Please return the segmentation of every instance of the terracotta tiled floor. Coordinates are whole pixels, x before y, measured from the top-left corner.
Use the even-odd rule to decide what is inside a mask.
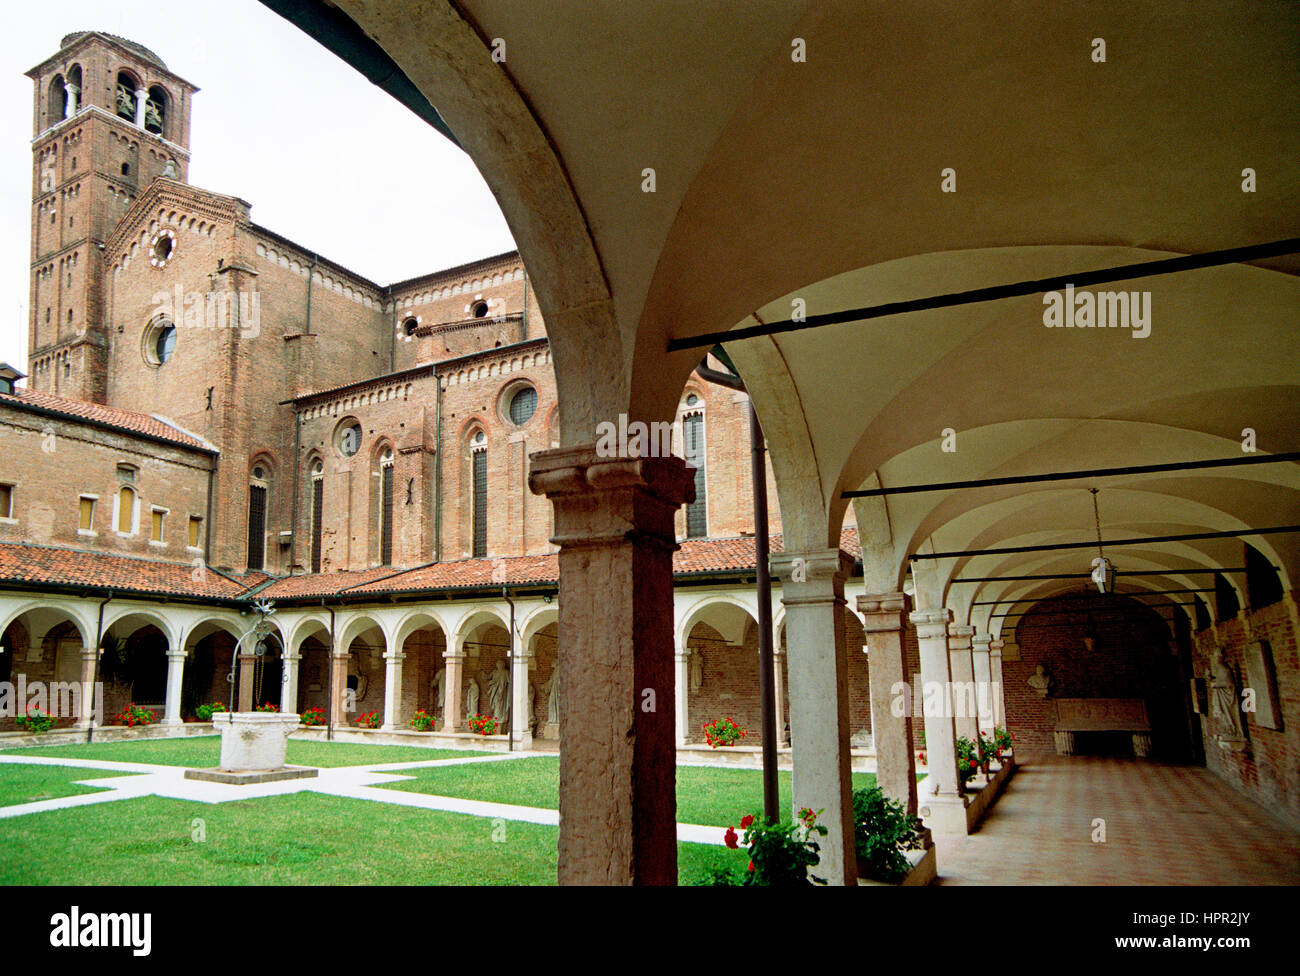
[[[1300,884],[1300,832],[1283,824],[1202,768],[1103,758],[1047,758],[1023,764],[977,832],[965,838],[937,839],[939,883],[1029,885]],[[1106,840],[1101,844],[1092,840],[1094,818],[1105,819]]]

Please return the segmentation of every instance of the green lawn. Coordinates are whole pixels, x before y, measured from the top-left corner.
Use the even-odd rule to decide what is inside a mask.
[[[509,803],[558,810],[558,756],[540,756],[513,761],[405,771],[400,775],[412,775],[414,779],[392,784],[386,784],[387,788],[468,799]],[[676,770],[678,822],[722,826],[735,825],[746,813],[761,814],[763,801],[761,770],[689,766],[678,766]],[[779,771],[780,809],[788,812],[792,805],[790,771]],[[871,773],[854,773],[854,788],[867,788],[876,784],[875,775]]]
[[[215,767],[220,759],[220,735],[38,747],[8,750],[11,754],[183,766],[196,768]],[[430,760],[487,755],[483,752],[337,742],[309,739],[288,741],[287,762],[292,765],[330,767]]]
[[[0,884],[332,885],[353,884],[382,885],[546,885],[555,883],[557,828],[400,807],[313,793],[298,794],[213,805],[151,797],[13,818],[0,831]],[[744,869],[746,852],[704,845],[679,844],[679,879],[687,885],[703,877],[711,865]]]
[[[31,802],[100,791],[96,788],[78,785],[75,781],[125,775],[114,771],[34,765],[30,766],[6,763],[0,765],[0,806],[11,806]]]

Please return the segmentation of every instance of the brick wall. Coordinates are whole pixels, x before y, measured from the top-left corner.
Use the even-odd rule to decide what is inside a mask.
[[[1281,729],[1262,728],[1252,713],[1243,714],[1243,726],[1250,745],[1246,753],[1223,750],[1213,736],[1207,716],[1197,716],[1203,737],[1206,764],[1210,771],[1293,824],[1300,825],[1300,657],[1297,653],[1297,594],[1294,590],[1278,603],[1252,612],[1246,609],[1237,617],[1195,634],[1193,649],[1193,666],[1197,676],[1206,676],[1216,645],[1225,647],[1224,661],[1235,674],[1239,689],[1247,685],[1242,650],[1254,640],[1267,641],[1272,651],[1281,716]]]
[[[1169,761],[1186,761],[1189,757],[1186,687],[1169,627],[1151,610],[1135,599],[1097,594],[1084,599],[1058,599],[1038,602],[1016,627],[1020,660],[1003,659],[1003,688],[1008,728],[1016,737],[1016,749],[1026,755],[1053,754],[1056,698],[1137,698],[1145,701],[1152,728],[1153,757]],[[1027,683],[1038,664],[1043,664],[1054,681],[1048,698],[1041,698]],[[1093,653],[1083,645],[1089,611],[1094,615],[1097,639]],[[1080,752],[1087,751],[1088,742],[1082,734],[1075,739]]]

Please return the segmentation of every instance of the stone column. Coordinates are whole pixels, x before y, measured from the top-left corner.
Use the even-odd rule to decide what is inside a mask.
[[[945,609],[923,610],[912,612],[909,618],[917,630],[921,664],[923,714],[929,774],[924,782],[920,804],[920,815],[935,834],[965,834],[967,801],[961,792],[956,772],[955,732],[949,691],[950,665],[948,642],[948,624],[951,612]]]
[[[991,733],[993,727],[992,706],[993,689],[991,685],[990,652],[991,637],[986,634],[977,634],[972,637],[972,649],[971,653],[978,711],[978,726],[980,730]]]
[[[66,113],[65,118],[70,118],[78,112],[80,107],[80,87],[76,85],[68,84],[67,89]]]
[[[455,641],[456,651],[449,649],[444,653],[444,658],[446,670],[444,696],[444,719],[443,732],[458,732],[462,721],[461,713],[463,702],[463,676],[464,654],[460,647],[460,642],[458,637]]]
[[[999,639],[990,641],[989,648],[989,659],[991,691],[992,720],[995,727],[1006,727],[1005,702],[1003,690],[1002,657],[1004,642]]]
[[[820,862],[812,871],[832,885],[855,885],[857,878],[852,813],[848,692],[848,665],[845,631],[844,579],[852,570],[852,560],[836,548],[816,551],[776,553],[772,558],[773,574],[782,579],[782,601],[786,609],[785,628],[789,665],[794,811],[806,807],[822,811],[819,821],[830,830],[827,836],[820,838]]]
[[[183,672],[186,655],[183,649],[169,648],[166,653],[168,663],[164,715],[160,725],[179,725],[183,723],[180,714]]]
[[[675,674],[675,737],[677,748],[685,747],[689,726],[689,665],[691,650],[677,645],[674,656]]]
[[[673,521],[678,508],[694,496],[693,471],[678,457],[600,458],[594,445],[549,450],[532,455],[529,489],[550,498],[554,507],[554,544],[559,545],[560,590],[558,667],[564,704],[561,713],[558,879],[561,884],[677,884],[674,720],[675,714],[672,553],[677,549]],[[646,709],[646,690],[654,691],[653,705]]]
[[[255,704],[253,700],[253,690],[256,656],[250,653],[239,653],[237,658],[238,662],[238,678],[237,711],[244,712],[252,711]]]
[[[96,702],[102,707],[102,696],[98,695],[95,682],[98,653],[95,648],[81,647],[81,672],[80,676],[82,692],[77,726],[80,730],[90,728],[93,722],[102,723],[103,715],[96,715]]]
[[[384,719],[382,730],[389,731],[403,727],[405,716],[401,715],[403,664],[405,655],[401,649],[391,650],[385,651],[383,656],[386,662],[384,712]]]
[[[147,90],[142,88],[135,91],[136,103],[136,113],[134,123],[138,128],[143,128],[145,119],[145,103],[148,95]]]
[[[867,643],[872,729],[876,755],[878,784],[885,795],[903,804],[908,814],[915,815],[917,808],[917,787],[913,738],[912,710],[920,704],[920,689],[908,689],[908,677],[902,635],[905,624],[905,598],[903,593],[865,594],[857,598],[857,608],[864,617]]]
[[[773,661],[774,673],[774,691],[777,733],[777,743],[779,748],[785,748],[789,746],[789,737],[786,732],[787,716],[786,702],[785,655],[774,633]]]
[[[975,741],[978,729],[977,691],[975,684],[971,647],[974,627],[952,624],[949,628],[949,642],[951,689],[950,698],[952,702],[956,735]]]
[[[291,652],[286,651],[282,657],[282,667],[281,712],[286,713],[298,713],[298,702],[299,672],[301,660],[301,652],[299,648]]]
[[[529,673],[532,657],[525,652],[516,636],[512,659],[511,678],[512,711],[510,734],[515,750],[530,750],[532,746],[532,728],[531,723],[532,699],[528,692]]]
[[[335,651],[331,653],[330,660],[333,700],[331,704],[333,725],[340,726],[346,726],[350,724],[348,716],[347,685],[348,655],[346,651]]]

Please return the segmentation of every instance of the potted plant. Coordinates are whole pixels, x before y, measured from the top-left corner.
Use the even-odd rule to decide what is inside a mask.
[[[382,717],[378,710],[360,715],[355,721],[356,725],[363,728],[378,729],[382,724]]]
[[[853,797],[855,846],[859,877],[895,884],[902,881],[913,868],[905,852],[922,848],[922,824],[917,817],[907,815],[902,804],[885,796],[879,786],[864,790],[854,790]]]
[[[254,707],[254,711],[266,713],[280,713],[280,706],[266,702],[262,704]]]
[[[498,730],[498,723],[493,716],[477,714],[468,719],[468,725],[469,729],[472,733],[485,736],[490,735],[497,734]]]
[[[419,708],[414,714],[410,720],[409,724],[412,729],[418,731],[431,731],[435,719],[424,710]]]
[[[956,739],[956,759],[957,771],[961,785],[964,789],[980,767],[976,745],[969,739],[963,736]]]
[[[196,717],[201,721],[206,722],[211,721],[214,713],[224,712],[228,711],[227,707],[218,701],[213,703],[200,705],[195,709]]]
[[[800,810],[798,820],[767,824],[751,814],[739,821],[744,833],[741,839],[734,827],[728,827],[724,835],[724,843],[730,848],[738,850],[742,843],[748,850],[750,860],[744,876],[738,878],[729,870],[713,869],[700,884],[712,886],[757,886],[800,887],[826,884],[825,880],[809,874],[808,869],[819,861],[819,846],[814,837],[828,834],[828,828],[816,822],[819,813],[807,808]]]
[[[26,716],[16,716],[15,721],[16,725],[31,734],[39,734],[52,728],[54,724],[54,719],[52,715],[47,713],[35,706],[29,706]]]
[[[325,724],[325,709],[322,707],[307,708],[300,717],[300,724],[307,726],[319,726]]]
[[[998,726],[994,728],[994,738],[997,755],[1000,760],[1004,752],[1009,753],[1013,750],[1014,735],[1010,733],[1004,727]]]
[[[746,731],[742,729],[729,717],[717,719],[703,726],[707,744],[713,748],[731,746],[746,735]]]

